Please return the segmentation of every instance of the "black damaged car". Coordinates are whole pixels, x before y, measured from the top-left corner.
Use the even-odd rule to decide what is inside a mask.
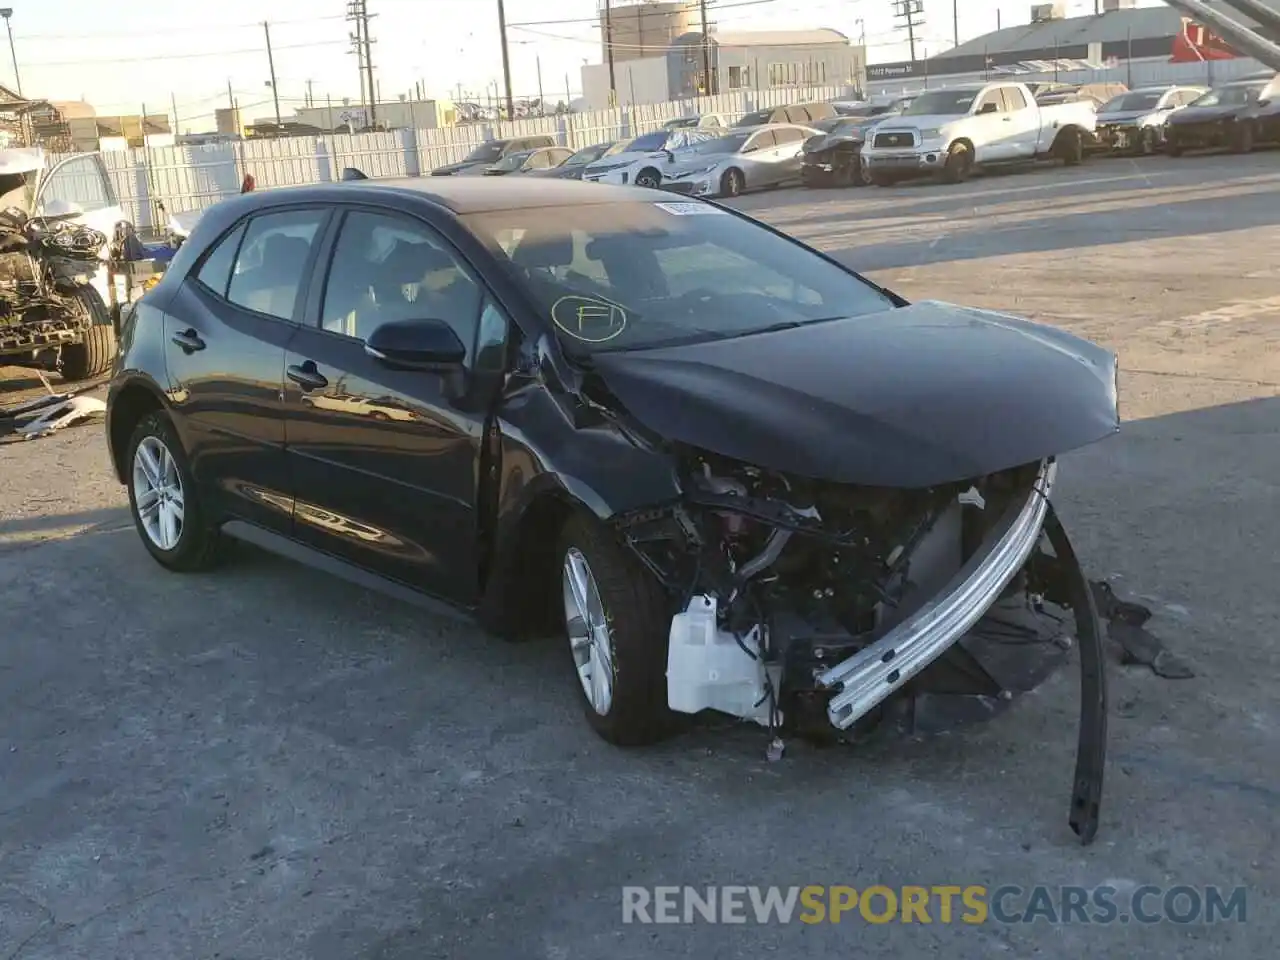
[[[888,118],[891,114],[879,114],[872,116],[848,116],[835,120],[823,121],[817,126],[824,131],[822,135],[809,138],[803,146],[801,173],[803,185],[810,187],[837,186],[865,186],[871,183],[868,169],[861,163],[861,151],[868,131],[878,123]]]
[[[1235,81],[1218,86],[1169,117],[1164,128],[1165,150],[1171,157],[1179,157],[1189,150],[1221,148],[1228,148],[1237,153],[1249,153],[1256,145],[1280,143],[1280,75]]]
[[[307,186],[251,193],[209,208],[160,281],[126,319],[105,423],[111,459],[145,549],[163,568],[193,572],[216,564],[228,539],[248,540],[412,602],[473,616],[499,636],[561,636],[567,677],[593,730],[613,744],[646,743],[679,731],[682,719],[708,710],[754,722],[771,744],[786,735],[838,740],[914,714],[931,702],[981,702],[984,715],[1033,687],[1074,648],[1082,674],[1081,719],[1069,823],[1087,843],[1097,830],[1107,721],[1099,620],[1089,586],[1050,500],[1061,454],[1114,435],[1118,428],[1115,356],[1063,331],[1000,313],[929,301],[912,303],[779,231],[720,205],[635,188],[523,179],[419,179]]]

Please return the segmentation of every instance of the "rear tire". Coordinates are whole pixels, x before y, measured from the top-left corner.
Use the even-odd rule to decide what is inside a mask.
[[[186,453],[168,416],[159,410],[143,417],[134,430],[127,449],[127,483],[131,513],[144,546],[160,565],[173,572],[198,572],[215,566],[219,559],[220,536],[217,527],[210,522],[191,471]],[[178,509],[176,527],[171,523],[175,504]],[[168,495],[154,496],[163,486]],[[167,512],[170,520],[166,522],[161,515]]]
[[[1065,166],[1077,166],[1082,164],[1085,158],[1084,139],[1079,130],[1075,129],[1070,129],[1063,132],[1059,147],[1059,153]]]
[[[63,347],[61,357],[61,373],[65,380],[80,381],[97,377],[110,371],[115,360],[118,350],[116,331],[106,307],[97,291],[91,287],[84,287],[75,295],[90,324],[85,330],[81,342]]]
[[[587,722],[602,739],[619,746],[643,745],[664,739],[678,730],[678,718],[667,706],[666,667],[670,622],[669,602],[657,580],[594,518],[576,514],[562,528],[557,555],[561,564],[562,591],[566,594],[564,628],[571,645],[576,676],[574,681]],[[589,603],[603,619],[603,624],[575,625],[572,611],[577,609],[567,569],[586,570],[584,591],[589,599],[594,594],[598,601]],[[605,666],[603,677],[608,681],[608,699],[586,692],[593,679],[600,679],[590,667]],[[579,662],[585,658],[591,678],[584,676]],[[608,649],[604,657],[598,656],[602,647]]]

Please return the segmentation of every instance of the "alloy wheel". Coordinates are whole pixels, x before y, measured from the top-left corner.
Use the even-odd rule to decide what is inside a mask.
[[[143,530],[152,543],[162,551],[171,551],[176,548],[182,536],[185,513],[183,484],[176,461],[162,440],[154,436],[147,436],[137,445],[133,461],[132,482],[137,514]]]
[[[583,692],[594,711],[601,716],[607,715],[612,705],[613,693],[613,637],[594,576],[583,552],[571,547],[566,553],[562,575],[565,618],[571,650]]]

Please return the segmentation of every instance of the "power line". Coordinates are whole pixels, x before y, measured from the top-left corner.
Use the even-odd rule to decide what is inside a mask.
[[[518,27],[552,25],[560,25],[584,23],[589,24],[599,24],[599,17],[573,18],[509,23],[508,27]],[[712,0],[715,10],[724,10],[742,7],[758,6],[782,2],[784,0],[732,0],[732,2],[716,3]],[[700,0],[687,0],[688,12],[696,11],[700,5]]]
[[[194,33],[206,34],[261,27],[261,21],[251,23],[179,27],[146,31],[146,38]],[[14,38],[21,41],[74,40],[139,39],[138,31],[121,33],[59,34],[20,34]],[[272,21],[272,26],[278,26],[344,19],[343,15],[326,15],[317,17]]]
[[[196,59],[214,57],[226,57],[252,54],[261,55],[262,47],[254,47],[234,50],[208,51],[184,54],[164,54],[143,57],[139,56],[124,58],[82,58],[66,61],[24,61],[24,65],[37,67],[86,66],[98,64],[143,63],[162,61]],[[316,41],[312,42],[275,46],[275,50],[300,49],[307,49],[341,44],[347,41]]]

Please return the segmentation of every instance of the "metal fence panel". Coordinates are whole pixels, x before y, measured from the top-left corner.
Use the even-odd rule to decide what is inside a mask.
[[[143,233],[162,227],[157,204],[162,202],[171,213],[202,209],[238,193],[245,173],[253,174],[258,189],[337,181],[345,167],[357,167],[372,178],[423,176],[438,166],[459,161],[486,139],[551,134],[559,145],[575,149],[652,132],[671,119],[697,114],[717,113],[731,123],[752,110],[802,101],[839,99],[855,95],[851,86],[831,86],[732,91],[714,96],[662,103],[633,105],[585,113],[429,129],[240,141],[236,143],[130,149],[103,152],[103,162],[128,219]],[[64,155],[51,154],[48,163],[56,163]]]

